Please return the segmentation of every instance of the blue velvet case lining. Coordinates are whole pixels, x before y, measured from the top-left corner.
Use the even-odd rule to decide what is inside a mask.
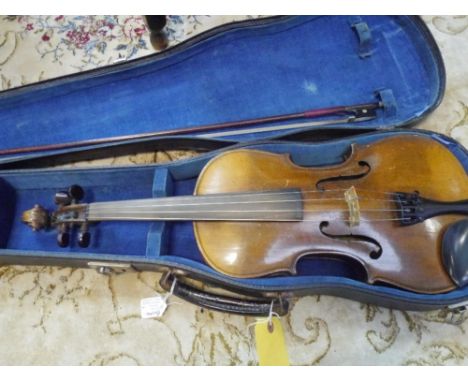
[[[192,39],[160,54],[126,63],[0,93],[0,115],[2,134],[0,149],[132,134],[293,112],[329,106],[373,102],[382,97],[386,109],[379,112],[378,119],[362,124],[369,127],[405,125],[413,122],[434,108],[442,96],[444,84],[444,71],[437,48],[422,22],[418,18],[402,16],[325,16],[319,17],[301,16],[297,17],[280,17],[225,26]],[[245,141],[259,138],[259,134],[238,136],[233,132],[232,139]],[[355,25],[366,25],[369,34],[362,36],[362,28]],[[362,56],[363,43],[369,54]],[[271,137],[276,133],[265,133],[262,137]]]
[[[400,298],[429,303],[453,301],[468,296],[468,287],[448,293],[437,295],[421,295],[385,286],[368,285],[365,281],[365,275],[357,264],[320,258],[310,258],[299,263],[299,275],[250,279],[232,279],[219,274],[206,265],[197,247],[191,222],[153,223],[104,222],[92,227],[93,239],[90,249],[82,249],[74,245],[66,249],[59,248],[55,240],[56,232],[33,232],[20,221],[21,212],[38,202],[49,209],[54,207],[52,199],[54,193],[74,183],[82,185],[87,192],[86,202],[169,195],[192,195],[197,176],[207,161],[223,150],[219,150],[189,160],[160,165],[114,168],[53,170],[3,171],[0,192],[2,205],[10,206],[10,210],[2,209],[0,239],[0,255],[32,256],[48,258],[73,259],[103,260],[160,265],[189,269],[200,274],[206,274],[238,286],[262,289],[289,290],[308,288],[326,287],[332,285],[363,290],[374,294],[378,292],[390,298]],[[341,162],[351,143],[350,139],[344,138],[320,144],[289,142],[283,142],[242,145],[246,147],[280,153],[290,153],[294,162],[303,166],[332,164]],[[393,132],[378,132],[362,135],[351,140],[359,144],[370,143],[393,134],[429,135],[448,147],[459,159],[468,172],[468,154],[462,146],[443,136],[434,133],[398,130]]]

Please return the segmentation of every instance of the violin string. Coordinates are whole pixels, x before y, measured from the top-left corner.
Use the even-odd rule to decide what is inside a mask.
[[[158,198],[153,199],[147,199],[146,202],[149,203],[153,202],[154,204],[147,204],[141,199],[141,205],[123,202],[102,202],[90,203],[94,208],[119,206],[119,204],[126,205],[130,207],[142,207],[173,206],[187,206],[210,205],[240,204],[274,203],[283,202],[298,202],[302,201],[306,202],[313,201],[321,201],[325,202],[330,201],[346,201],[346,198],[311,198],[289,199],[282,199],[260,200],[236,201],[222,200],[224,201],[214,202],[207,200],[202,202],[190,203],[176,203],[168,204],[154,203]],[[379,201],[388,202],[394,202],[394,199],[381,199],[358,197],[357,200]],[[198,196],[194,196],[194,200],[196,200]]]
[[[189,196],[179,196],[156,198],[126,200],[90,203],[95,208],[102,208],[106,207],[113,208],[119,204],[123,204],[135,202],[139,202],[146,203],[151,201],[155,202],[162,199],[169,200],[167,199],[172,199],[175,206],[201,205],[218,204],[256,203],[263,202],[279,202],[276,199],[268,200],[227,201],[223,200],[220,202],[212,202],[211,200],[228,197],[233,198],[258,196],[269,195],[275,196],[280,195],[284,195],[318,193],[343,192],[349,189],[334,189],[332,190],[307,190],[301,191],[291,190],[284,192],[276,192],[273,190],[262,192],[246,192],[218,194],[208,194]],[[178,198],[188,198],[206,197],[210,199],[209,201],[193,203],[177,203]],[[318,201],[341,200],[347,200],[344,198],[303,198],[302,201]],[[395,202],[395,198],[380,199],[359,196],[358,200],[384,201]],[[356,189],[357,193],[359,191],[389,194],[390,195],[398,195],[398,193],[385,192],[361,189]],[[155,204],[143,204],[143,208],[155,206],[162,206],[157,203]],[[288,200],[280,200],[284,202]],[[289,200],[292,201],[298,201],[296,200]],[[134,204],[132,207],[136,207]]]
[[[157,219],[150,217],[146,218],[140,217],[131,218],[131,217],[114,216],[110,215],[111,216],[106,216],[86,219],[89,221],[95,221],[116,220],[129,221],[134,220],[143,221],[147,220],[148,221],[187,221],[222,221],[227,222],[231,221],[264,222],[268,222],[272,223],[277,222],[328,222],[332,221],[349,222],[353,221],[350,219],[337,218],[327,219],[324,218],[320,219],[283,219],[277,218],[268,220],[266,219],[242,218],[216,218],[212,217],[208,219],[184,218],[174,218],[168,217]],[[401,221],[408,220],[404,218],[392,218],[370,219],[362,219],[361,217],[360,222],[378,222]],[[67,222],[66,219],[60,222]]]
[[[285,200],[278,199],[264,200],[225,200],[227,197],[236,199],[248,197],[271,195],[272,197],[280,195],[309,194],[317,194],[328,195],[332,193],[343,193],[349,189],[317,190],[292,190],[277,192],[273,190],[262,192],[255,192],[215,194],[208,194],[196,196],[179,197],[182,199],[203,197],[208,200],[195,203],[177,203],[178,197],[163,197],[164,201],[174,201],[174,204],[166,204],[156,203],[158,198],[126,200],[111,202],[101,202],[89,204],[90,209],[87,214],[90,219],[104,219],[115,220],[119,219],[150,220],[197,220],[193,218],[176,217],[160,219],[154,219],[154,211],[147,211],[151,207],[156,207],[162,209],[156,212],[164,214],[188,214],[196,212],[205,213],[220,213],[225,214],[234,213],[277,213],[298,212],[297,209],[264,210],[230,210],[178,211],[164,210],[164,208],[191,206],[228,205],[242,205],[267,203],[305,202],[314,201],[326,202],[331,201],[347,201],[344,197],[336,198],[325,197],[319,198],[309,198]],[[404,212],[408,209],[396,208],[381,208],[369,209],[363,208],[361,212],[377,213],[390,212]],[[321,221],[325,219],[281,219],[272,217],[272,219],[257,219],[263,221]],[[255,221],[255,218],[241,218],[229,217],[227,220],[225,216],[221,218],[211,217],[203,220],[222,220]],[[363,196],[358,196],[357,200],[364,200],[390,202],[397,202],[395,198],[379,199]],[[324,209],[322,210],[308,210],[307,213],[320,213],[324,212],[335,213],[349,212],[349,209],[337,210]],[[360,188],[355,191],[369,193],[391,195],[397,195],[397,193],[369,190]],[[397,218],[369,219],[359,219],[363,221],[401,221],[406,219],[402,217]],[[134,214],[139,216],[129,218],[118,214]],[[330,220],[351,221],[348,219],[335,219]],[[143,203],[139,205],[131,205],[132,202]],[[113,214],[105,215],[112,210]],[[145,211],[137,211],[144,207]],[[219,198],[223,200],[216,202]]]
[[[103,210],[121,208],[148,208],[152,207],[191,206],[222,205],[231,204],[253,204],[264,203],[307,202],[317,201],[321,202],[336,201],[346,201],[344,197],[338,198],[312,198],[290,199],[253,200],[239,201],[232,201],[224,200],[217,202],[212,200],[222,196],[213,194],[213,196],[209,195],[201,195],[202,197],[207,196],[209,200],[193,203],[177,203],[177,200],[173,199],[174,203],[170,204],[165,204],[157,203],[158,198],[150,199],[137,199],[133,201],[142,203],[141,205],[131,204],[132,201],[99,202],[90,204],[93,210]],[[380,199],[364,197],[357,197],[357,200],[392,202],[396,202],[396,199]],[[229,197],[233,197],[233,195],[223,195],[223,198]],[[301,192],[292,192],[290,193],[307,193],[307,191]],[[195,201],[199,196],[193,196]],[[285,194],[286,193],[279,193],[274,195]],[[252,196],[252,194],[247,195],[241,195],[244,196]],[[259,194],[255,194],[255,196],[259,196]]]
[[[247,211],[252,212],[288,212],[297,211],[297,209],[283,209],[279,210],[275,209],[270,209],[252,210],[247,208],[246,204],[251,204],[255,206],[267,203],[291,203],[302,202],[299,200],[272,200],[268,201],[261,201],[237,203],[238,202],[212,203],[197,203],[187,204],[165,205],[149,205],[114,207],[116,206],[92,206],[89,210],[94,213],[117,212],[126,212],[144,213],[146,212],[153,213],[156,211],[146,211],[154,206],[157,211],[165,213],[175,212],[180,213],[189,211],[194,212],[193,209],[188,209],[184,211],[173,210],[167,209],[172,207],[205,206],[219,205],[223,206],[228,205],[234,205],[241,204],[244,209],[232,210],[225,210],[221,209],[217,210],[202,210],[207,213],[216,212],[243,212]],[[360,212],[405,212],[409,210],[408,208],[361,208]],[[308,208],[307,212],[342,212],[349,211],[349,209],[337,210],[339,209],[314,209]],[[335,200],[345,201],[345,199],[337,199]],[[308,201],[307,199],[302,201]]]
[[[189,211],[183,210],[167,210],[145,211],[138,211],[137,214],[154,214],[155,212],[166,213],[192,213],[196,212],[207,213],[255,213],[266,212],[270,213],[281,212],[295,212],[299,211],[302,212],[305,210],[299,209],[267,209],[253,210],[249,209],[243,210],[225,210],[221,209],[217,210],[190,210]],[[334,213],[349,212],[349,209],[321,209],[323,210],[315,209],[309,209],[305,211],[308,213],[327,212]],[[359,212],[404,212],[404,209],[360,209]],[[135,211],[130,208],[127,210],[123,209],[113,212],[126,213],[131,213]],[[96,210],[92,210],[93,214]],[[100,212],[106,212],[105,210]]]
[[[200,212],[204,214],[217,213],[225,214],[248,213],[279,213],[298,212],[298,209],[262,210],[216,210],[194,211],[176,211],[172,210],[160,211],[155,211],[157,213],[173,215],[172,217],[167,215],[163,218],[157,218],[154,211],[142,211],[136,212],[130,208],[130,210],[112,211],[92,211],[92,214],[88,214],[86,218],[90,220],[180,220],[197,220],[197,218],[192,216],[192,217],[177,216],[177,214],[184,214],[189,215],[194,212]],[[219,218],[213,216],[198,220],[203,221],[267,221],[271,222],[292,221],[309,221],[320,222],[325,220],[350,222],[350,219],[340,218],[334,218],[328,219],[324,218],[318,219],[314,218],[310,219],[306,218],[298,219],[275,217],[269,219],[264,217],[256,219],[251,217],[246,218],[231,216],[229,217],[223,216]],[[365,222],[390,221],[404,221],[408,218],[400,217],[390,218],[386,217],[384,218],[374,218],[368,219],[360,217],[360,221]],[[359,212],[374,213],[402,212],[405,210],[399,209],[363,209]],[[347,209],[339,210],[308,210],[307,213],[319,213],[323,212],[332,214],[341,213],[349,213]],[[133,214],[133,216],[125,216],[125,214]],[[299,212],[303,212],[301,209]]]

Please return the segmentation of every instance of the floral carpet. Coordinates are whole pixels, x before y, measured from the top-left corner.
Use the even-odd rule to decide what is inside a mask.
[[[13,365],[29,364],[66,365],[226,365],[234,364],[253,365],[258,363],[250,325],[255,319],[206,311],[172,297],[172,304],[161,319],[140,319],[140,300],[162,292],[158,284],[160,274],[147,272],[105,276],[92,270],[49,267],[0,266],[0,329],[3,337],[0,346],[0,364]],[[458,325],[447,323],[447,311],[419,313],[392,310],[327,296],[308,296],[294,301],[291,313],[282,319],[291,363],[297,365],[468,365],[468,322],[466,318]],[[153,52],[147,30],[141,16],[34,16],[8,17],[0,17],[0,90],[142,56]],[[424,19],[437,40],[445,61],[448,81],[444,101],[438,109],[417,127],[444,133],[468,146],[468,16],[429,16]],[[170,16],[165,30],[171,45],[219,24],[247,17]],[[106,160],[108,164],[161,162],[192,154],[183,152],[159,152]]]

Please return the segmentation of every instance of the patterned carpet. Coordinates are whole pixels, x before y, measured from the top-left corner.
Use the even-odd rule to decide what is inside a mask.
[[[161,291],[158,285],[159,274],[145,273],[104,276],[91,270],[45,267],[15,267],[0,267],[0,329],[2,336],[0,347],[0,364],[120,365],[257,364],[253,336],[248,326],[254,319],[205,311],[173,298],[178,303],[170,306],[162,319],[141,320],[139,312],[140,300]],[[419,313],[391,310],[326,296],[309,296],[296,300],[289,316],[282,319],[292,365],[468,365],[468,319],[459,325],[445,323],[446,311]],[[153,53],[142,17],[135,16],[103,17],[24,16],[0,18],[0,90]],[[448,17],[423,17],[439,44],[445,61],[448,79],[446,95],[441,106],[418,127],[444,133],[468,145],[468,16]],[[171,45],[209,28],[241,17],[172,16],[169,20],[167,28]],[[191,154],[179,152],[159,152],[106,160],[108,164],[160,162]]]

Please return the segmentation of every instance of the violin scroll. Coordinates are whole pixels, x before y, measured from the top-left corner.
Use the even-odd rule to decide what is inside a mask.
[[[40,205],[36,204],[32,209],[24,211],[22,215],[22,221],[31,227],[33,231],[37,231],[48,228],[50,225],[50,216],[47,210]]]

